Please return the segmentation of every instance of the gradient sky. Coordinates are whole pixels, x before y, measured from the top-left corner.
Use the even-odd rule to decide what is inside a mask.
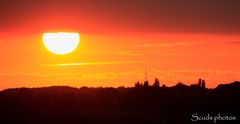
[[[147,68],[149,81],[153,81],[154,77],[158,77],[162,83],[171,86],[180,81],[187,84],[191,84],[197,82],[198,78],[206,79],[207,87],[214,87],[221,83],[227,83],[240,79],[240,54],[238,50],[240,47],[240,1],[236,0],[145,0],[50,0],[0,0],[0,89],[15,87],[35,87],[55,85],[86,86],[133,86],[136,81],[143,81],[145,68]],[[41,38],[43,32],[69,32],[79,32],[81,36],[81,40],[80,45],[77,50],[70,54],[61,56],[52,54],[44,48]]]

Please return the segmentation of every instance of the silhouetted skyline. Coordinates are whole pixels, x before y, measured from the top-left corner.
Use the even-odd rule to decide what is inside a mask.
[[[227,84],[219,84],[216,88],[212,89],[205,88],[203,84],[205,80],[200,80],[195,84],[189,86],[179,83],[173,87],[159,86],[159,81],[155,78],[155,84],[149,85],[146,80],[143,84],[136,82],[135,87],[103,88],[89,88],[87,87],[75,88],[64,86],[57,86],[37,88],[19,88],[7,89],[0,92],[0,114],[2,122],[13,123],[26,123],[24,124],[41,123],[51,124],[54,123],[62,124],[77,123],[101,123],[108,124],[112,123],[117,124],[128,124],[137,123],[141,124],[170,123],[188,123],[196,121],[203,123],[214,123],[214,121],[221,123],[223,122],[230,123],[239,121],[239,106],[240,102],[239,98],[240,84],[238,81]],[[217,119],[213,119],[197,120],[198,117],[217,116]]]

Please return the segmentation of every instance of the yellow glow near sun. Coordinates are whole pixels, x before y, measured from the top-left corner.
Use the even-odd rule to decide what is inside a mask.
[[[70,33],[62,32],[59,32],[55,33],[44,33],[42,37],[43,38],[43,42],[46,48],[51,52],[56,54],[60,54],[62,55],[70,53],[75,50],[78,46],[80,39],[80,35],[77,33]]]

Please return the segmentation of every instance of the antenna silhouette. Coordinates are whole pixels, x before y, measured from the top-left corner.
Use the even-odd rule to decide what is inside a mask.
[[[147,74],[147,67],[145,67],[145,81],[149,80],[148,79]]]

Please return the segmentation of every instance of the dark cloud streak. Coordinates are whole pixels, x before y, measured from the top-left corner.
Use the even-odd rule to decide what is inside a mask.
[[[74,19],[74,25],[79,29],[87,31],[92,30],[99,31],[103,30],[112,31],[110,30],[119,31],[129,31],[152,32],[175,33],[240,33],[240,0],[50,0],[0,0],[0,13],[1,19],[0,23],[1,27],[0,31],[12,30],[28,24],[32,22],[40,21],[41,22],[45,16],[55,18],[59,20],[63,17]],[[62,24],[56,25],[55,27],[62,26],[70,26],[63,21]],[[87,27],[84,23],[88,23]],[[91,28],[87,28],[89,24]],[[105,25],[102,27],[98,25]],[[74,27],[71,24],[70,27]]]

